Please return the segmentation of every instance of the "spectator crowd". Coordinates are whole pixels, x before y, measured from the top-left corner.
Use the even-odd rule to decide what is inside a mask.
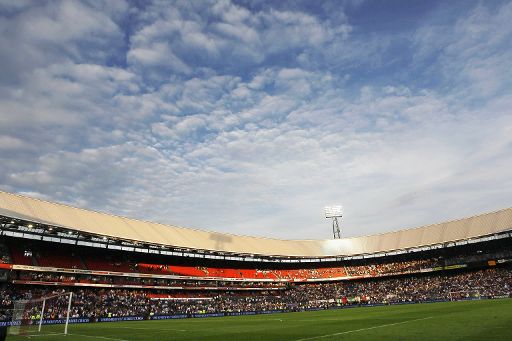
[[[121,289],[73,288],[73,298],[71,316],[93,319],[108,317],[139,316],[146,318],[160,315],[195,314],[230,312],[285,310],[322,309],[348,304],[380,304],[406,302],[418,302],[442,300],[450,300],[455,292],[459,293],[457,298],[463,298],[475,294],[484,297],[495,297],[510,296],[512,289],[512,270],[507,268],[493,268],[483,270],[459,272],[450,274],[435,273],[424,275],[420,275],[354,280],[331,283],[304,283],[290,284],[286,290],[237,291],[233,290],[218,291],[212,290],[199,290],[192,292],[161,290]],[[37,299],[63,293],[70,289],[39,286],[10,285],[3,288],[0,300],[0,320],[10,320],[15,301],[30,300],[34,302],[26,306],[25,319],[35,319],[40,316],[41,305]],[[65,314],[68,296],[62,295],[48,300],[44,318],[53,319],[62,318]]]

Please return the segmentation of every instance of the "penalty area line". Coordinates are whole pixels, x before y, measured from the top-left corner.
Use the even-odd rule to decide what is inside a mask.
[[[107,340],[120,341],[129,341],[129,340],[117,338],[113,338],[100,336],[88,335],[82,334],[78,334],[74,333],[72,334],[68,333],[67,335],[71,335],[85,337],[101,339]]]
[[[20,335],[23,337],[30,338],[35,337],[48,336],[65,335],[64,333],[48,333],[46,334],[34,334]]]
[[[294,341],[302,341],[319,339],[329,337],[347,334],[375,329],[380,328],[403,324],[411,322],[425,320],[433,318],[433,316],[422,318],[421,318],[410,320],[399,322],[381,325],[371,327],[352,330],[341,332],[330,334],[323,335],[306,338],[302,338]]]

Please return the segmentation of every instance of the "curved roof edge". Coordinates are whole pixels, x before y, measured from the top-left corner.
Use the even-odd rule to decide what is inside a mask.
[[[8,217],[71,229],[83,233],[139,242],[182,248],[264,256],[303,257],[319,258],[323,257],[350,256],[397,251],[482,237],[512,230],[512,208],[505,209],[457,220],[408,229],[374,235],[330,240],[286,240],[236,235],[192,229],[143,221],[86,210],[62,204],[0,191],[0,214]]]

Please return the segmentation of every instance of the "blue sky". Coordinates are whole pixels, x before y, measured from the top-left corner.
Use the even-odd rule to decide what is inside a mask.
[[[346,236],[370,234],[442,221],[512,206],[512,3],[508,1],[189,1],[124,2],[116,1],[0,1],[0,189],[136,218],[224,232],[286,238],[330,238],[330,224],[323,216],[324,205],[343,204],[345,209],[341,232]]]

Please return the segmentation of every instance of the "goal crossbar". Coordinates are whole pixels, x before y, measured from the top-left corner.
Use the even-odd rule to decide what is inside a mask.
[[[478,298],[478,300],[481,296],[482,288],[480,287],[474,287],[476,288],[466,290],[462,290],[452,291],[449,292],[450,301],[453,301],[457,295],[466,295],[466,296],[462,298]],[[459,296],[459,300],[461,296]],[[475,296],[470,296],[473,295]]]
[[[13,329],[11,326],[11,334],[19,334],[21,327],[27,323],[27,325],[34,325],[34,317],[29,315],[28,309],[38,310],[33,308],[36,307],[40,304],[41,308],[39,315],[39,321],[37,321],[37,333],[41,332],[43,323],[45,319],[44,317],[49,308],[49,304],[50,300],[61,297],[68,297],[66,306],[67,304],[66,314],[64,322],[64,334],[68,334],[68,329],[73,293],[71,292],[66,292],[27,300],[20,300],[15,303],[15,309],[13,309],[12,320],[14,327],[14,322],[20,321]]]

